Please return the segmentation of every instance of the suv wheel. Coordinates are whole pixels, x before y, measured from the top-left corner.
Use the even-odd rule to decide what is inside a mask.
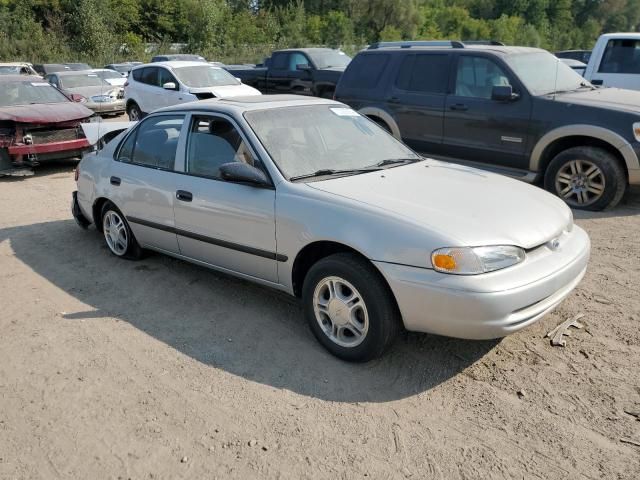
[[[547,168],[544,181],[545,189],[555,194],[561,198],[570,206],[574,208],[597,211],[612,208],[620,202],[626,190],[626,176],[623,168],[615,157],[604,149],[593,147],[575,147],[566,150],[557,155]]]
[[[138,121],[142,119],[142,113],[137,103],[133,102],[134,103],[131,103],[127,110],[128,115],[130,121]]]
[[[322,345],[334,355],[344,360],[356,362],[364,362],[380,357],[392,343],[398,332],[400,324],[400,316],[392,294],[378,271],[367,261],[353,254],[341,253],[324,258],[312,266],[305,279],[302,293],[305,315],[315,336]]]

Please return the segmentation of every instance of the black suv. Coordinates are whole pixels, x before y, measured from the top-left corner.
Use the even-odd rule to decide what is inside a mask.
[[[539,49],[493,45],[466,45],[460,42],[405,44],[395,42],[390,44],[377,44],[358,54],[349,65],[337,87],[335,98],[351,106],[374,121],[417,151],[442,160],[471,164],[528,181],[543,183],[545,188],[561,197],[572,207],[594,210],[609,208],[621,201],[628,184],[640,184],[640,92],[615,89],[597,89],[548,52]]]

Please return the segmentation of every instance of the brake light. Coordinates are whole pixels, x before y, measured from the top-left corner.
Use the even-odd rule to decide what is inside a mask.
[[[129,84],[128,79],[123,86],[123,87],[127,88],[125,87],[129,86]]]
[[[79,166],[77,166],[74,170],[74,178],[75,182],[78,182],[79,178]]]

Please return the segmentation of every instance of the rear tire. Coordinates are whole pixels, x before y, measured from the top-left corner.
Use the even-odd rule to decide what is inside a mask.
[[[604,149],[593,147],[573,147],[562,152],[553,159],[545,172],[544,183],[545,189],[563,199],[570,207],[580,209],[595,211],[610,209],[617,205],[623,197],[627,186],[627,180],[624,169],[616,157]]]
[[[143,257],[144,252],[138,243],[129,226],[126,218],[112,202],[108,201],[102,206],[101,219],[102,231],[108,248],[112,254],[118,257],[133,260],[137,260]]]
[[[322,259],[312,266],[304,280],[302,295],[305,315],[312,331],[317,339],[327,350],[340,359],[352,362],[365,362],[379,357],[388,349],[395,339],[401,326],[401,318],[392,293],[381,275],[370,262],[354,254],[348,253],[338,253]]]

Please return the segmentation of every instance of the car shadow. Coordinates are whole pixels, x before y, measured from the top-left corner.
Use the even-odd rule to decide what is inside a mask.
[[[25,181],[36,178],[50,176],[63,173],[73,176],[73,172],[76,166],[79,162],[79,158],[67,158],[69,159],[49,160],[33,168],[27,170],[28,173],[21,175],[0,176],[0,184],[5,183],[9,183]]]
[[[151,255],[139,262],[120,260],[110,254],[98,232],[92,228],[83,232],[71,219],[0,229],[0,243],[8,241],[16,257],[39,275],[89,307],[85,311],[61,313],[62,317],[70,322],[82,320],[99,322],[106,316],[128,322],[141,331],[202,363],[262,384],[326,400],[345,402],[381,402],[404,398],[429,390],[459,373],[489,352],[499,341],[466,341],[405,332],[383,358],[364,364],[350,364],[334,358],[318,344],[304,320],[298,300],[282,293],[162,255]]]

